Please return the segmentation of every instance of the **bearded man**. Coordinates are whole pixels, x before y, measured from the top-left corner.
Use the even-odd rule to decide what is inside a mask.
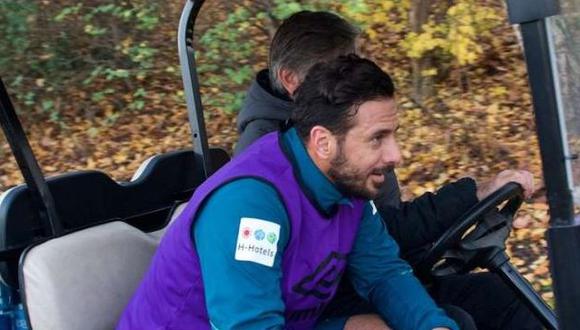
[[[122,316],[118,329],[330,329],[389,329],[458,329],[457,325],[436,305],[416,278],[408,264],[399,258],[397,245],[386,229],[384,223],[370,199],[376,197],[385,178],[383,173],[395,167],[402,157],[394,134],[399,126],[392,79],[371,61],[352,55],[314,66],[296,93],[296,110],[293,116],[294,126],[279,133],[267,134],[205,181],[195,192],[182,214],[172,223],[161,242],[149,270]],[[346,322],[321,317],[322,312],[334,296],[340,280],[346,271],[357,293],[375,307],[376,313],[354,316]]]

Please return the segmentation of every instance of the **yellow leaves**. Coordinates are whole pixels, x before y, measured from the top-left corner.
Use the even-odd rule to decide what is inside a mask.
[[[407,20],[406,15],[392,15],[392,11],[400,9],[400,1],[392,0],[375,0],[371,1],[355,1],[344,4],[341,4],[336,7],[337,11],[360,26],[372,42],[378,38],[378,31],[377,27],[381,27],[388,26],[390,32],[395,32],[402,31],[406,25]],[[403,0],[403,2],[408,2],[408,0]]]
[[[471,21],[464,18],[454,21],[460,24],[454,24],[450,26],[447,36],[448,46],[448,50],[456,59],[460,66],[470,64],[476,61],[479,55],[484,51],[477,41],[477,36],[476,29],[471,25]]]
[[[43,169],[46,173],[53,173],[57,171],[57,168],[55,166],[47,165],[49,166],[44,166]]]
[[[500,18],[493,10],[472,0],[466,0],[450,7],[447,11],[444,21],[432,19],[422,26],[422,32],[418,33],[410,32],[400,44],[410,58],[420,58],[429,52],[437,49],[453,56],[453,57],[461,67],[477,61],[483,52],[482,41],[483,37],[492,37],[490,30],[499,24]]]
[[[461,34],[451,31],[449,35],[448,39],[450,43],[449,51],[456,59],[459,65],[463,66],[474,63],[483,52],[482,47],[471,38]]]
[[[499,111],[499,104],[497,103],[492,103],[487,109],[486,111],[488,115],[497,115]]]
[[[461,25],[457,26],[457,30],[458,34],[469,36],[474,36],[476,32],[475,27],[469,24],[473,24],[470,22],[466,22],[468,23],[463,23],[466,25]]]
[[[426,27],[424,32],[419,34],[412,32],[410,32],[407,36],[401,43],[403,47],[407,51],[407,55],[412,58],[421,58],[424,54],[437,48],[438,47],[443,47],[445,44],[445,40],[435,36],[435,33],[438,31],[434,28],[430,28]]]
[[[428,22],[421,27],[421,32],[407,32],[403,40],[399,41],[397,47],[401,48],[409,58],[419,59],[429,52],[440,51],[453,57],[459,66],[463,66],[475,63],[485,51],[483,45],[491,43],[482,41],[491,37],[491,30],[501,22],[501,18],[495,13],[497,9],[489,7],[474,0],[465,0],[449,7],[442,21],[441,17],[430,17]],[[388,33],[396,33],[408,30],[409,21],[408,12],[412,3],[408,0],[397,1],[393,0],[386,1],[374,0],[368,2],[366,6],[361,7],[355,4],[343,5],[339,7],[343,14],[357,22],[361,25],[371,41],[378,40],[379,31],[384,31]],[[423,74],[429,77],[434,72],[430,71]],[[388,27],[386,31],[380,27]]]
[[[373,41],[377,39],[378,34],[375,29],[370,28],[366,30],[366,32],[370,40]]]
[[[89,169],[97,169],[97,163],[92,157],[88,157],[86,161],[86,168]]]
[[[508,91],[506,87],[502,86],[495,86],[489,89],[489,93],[490,97],[495,98],[500,98],[508,94]]]
[[[424,70],[421,72],[422,76],[426,76],[425,77],[429,76],[433,76],[437,75],[437,71],[438,72],[436,68],[429,68],[431,69]]]
[[[116,164],[121,164],[125,163],[128,159],[129,158],[127,154],[123,152],[119,153],[118,153],[113,156],[113,159]]]
[[[366,18],[372,23],[386,23],[389,19],[387,15],[388,12],[385,10],[377,10],[379,11],[375,11],[369,18]]]
[[[489,31],[483,31],[488,30],[497,25],[501,19],[496,13],[496,10],[477,3],[477,1],[471,0],[467,0],[450,7],[447,12],[450,21],[459,26],[471,26],[483,33],[489,33]]]
[[[470,0],[459,3],[449,8],[447,12],[449,24],[449,29],[447,37],[450,46],[448,50],[456,59],[461,66],[474,63],[483,52],[480,40],[484,36],[490,36],[490,30],[499,24],[500,19],[492,9],[478,4],[474,1]]]
[[[376,11],[387,12],[389,11],[395,7],[395,3],[392,1],[380,1],[380,8]]]

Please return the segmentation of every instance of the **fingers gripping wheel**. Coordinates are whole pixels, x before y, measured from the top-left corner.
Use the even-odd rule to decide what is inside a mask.
[[[418,266],[418,272],[424,276],[441,276],[467,272],[477,267],[485,267],[485,257],[491,257],[490,253],[495,254],[499,251],[505,250],[505,241],[509,234],[513,218],[523,201],[523,191],[520,185],[513,183],[509,183],[475,205],[468,211],[431,246]],[[500,211],[498,206],[507,201]]]

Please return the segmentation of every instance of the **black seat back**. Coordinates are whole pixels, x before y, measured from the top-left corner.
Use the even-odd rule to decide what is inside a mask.
[[[82,171],[60,175],[46,180],[54,199],[57,213],[66,232],[80,229],[111,221],[123,221],[145,232],[154,231],[165,226],[171,210],[177,203],[186,201],[202,182],[204,177],[202,170],[201,162],[190,149],[163,154],[151,158],[143,168],[141,173],[134,181],[117,183],[106,174],[98,171]],[[0,263],[0,275],[4,282],[12,286],[17,286],[17,263],[19,254],[25,247],[43,239],[43,230],[37,210],[33,206],[26,185],[21,185],[6,192],[0,203],[0,251],[13,251],[2,256],[5,262]],[[214,171],[229,160],[228,154],[221,149],[211,149],[210,154]]]

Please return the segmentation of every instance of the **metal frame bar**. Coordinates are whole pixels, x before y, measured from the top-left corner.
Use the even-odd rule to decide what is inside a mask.
[[[540,320],[547,329],[553,330],[557,330],[557,319],[554,312],[534,289],[531,284],[527,281],[509,261],[509,258],[504,251],[494,257],[492,261],[493,265],[490,269],[504,279],[505,283],[507,283],[529,308]],[[498,266],[495,262],[500,263]]]
[[[573,199],[568,182],[566,166],[566,158],[561,131],[555,85],[551,62],[549,42],[546,30],[546,23],[543,19],[532,22],[521,24],[522,37],[525,47],[525,53],[531,90],[533,98],[537,131],[542,157],[543,169],[551,215],[550,224],[557,226],[571,224],[573,219]]]
[[[195,21],[205,0],[187,0],[179,22],[178,37],[178,49],[188,113],[195,155],[202,159],[204,177],[207,178],[211,172],[212,166],[209,154],[209,149],[201,100],[200,87],[196,68],[195,55],[195,51],[193,45]]]
[[[580,259],[577,253],[580,248],[580,223],[574,220],[573,198],[569,184],[564,143],[558,109],[558,100],[552,63],[551,52],[546,19],[559,13],[559,4],[558,0],[508,0],[508,7],[511,23],[520,24],[534,106],[536,124],[542,160],[544,177],[550,211],[550,227],[548,231],[548,240],[553,284],[556,300],[556,310],[558,318],[559,328],[565,330],[580,329],[580,314],[576,310],[580,302],[580,282],[577,278],[580,274]]]
[[[33,204],[37,207],[41,221],[45,230],[45,235],[56,236],[61,235],[63,231],[62,225],[57,214],[53,197],[50,191],[38,162],[34,155],[22,126],[18,118],[3,82],[0,77],[0,123],[29,190]]]

